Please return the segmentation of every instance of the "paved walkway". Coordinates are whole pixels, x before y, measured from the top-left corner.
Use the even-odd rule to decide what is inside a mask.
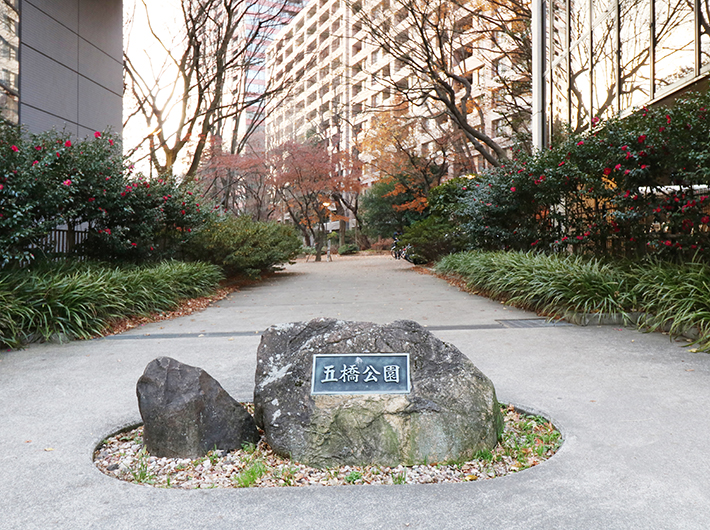
[[[116,337],[61,345],[38,345],[23,351],[0,353],[0,529],[250,529],[611,529],[709,528],[710,517],[710,355],[691,352],[663,336],[609,327],[532,327],[534,315],[464,293],[431,276],[415,273],[408,264],[382,256],[338,260],[331,263],[298,263],[267,283],[240,291],[200,314],[142,327]],[[431,327],[437,336],[458,346],[494,382],[500,400],[544,413],[562,428],[566,441],[557,455],[541,466],[502,478],[463,484],[369,487],[365,486],[186,491],[158,489],[121,482],[101,474],[91,463],[92,450],[103,437],[139,419],[134,386],[148,361],[163,354],[208,370],[236,399],[251,399],[258,332],[275,323],[308,319],[321,316],[380,322],[409,318]]]

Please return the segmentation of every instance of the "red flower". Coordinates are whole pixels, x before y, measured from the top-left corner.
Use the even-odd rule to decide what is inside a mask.
[[[69,140],[67,140],[64,145],[66,146],[64,147],[71,147],[71,141]]]
[[[34,148],[38,151],[41,151],[42,149],[42,147],[41,146],[37,146]]]
[[[621,168],[621,164],[617,164],[614,169],[616,170],[620,170]]]
[[[670,247],[672,244],[673,243],[669,240],[666,240],[664,243],[665,245]]]
[[[114,144],[114,141],[111,139],[108,140],[108,141],[111,146],[115,145]]]
[[[11,148],[11,150],[15,152],[19,152],[19,148],[16,145],[12,145]]]
[[[606,167],[603,171],[604,175],[607,176],[611,174],[612,173],[612,169],[608,167]]]
[[[97,131],[94,133],[94,137],[98,139],[99,138],[101,137],[101,133]]]
[[[659,132],[664,132],[666,128],[663,126],[659,127]]]
[[[667,124],[671,124],[671,119],[670,115],[666,115]]]
[[[638,142],[640,143],[644,143],[647,137],[647,135],[640,135],[638,138]]]
[[[95,200],[95,198],[94,197],[90,197],[89,199],[88,197],[88,202],[94,202]]]
[[[131,243],[132,246],[136,247],[138,245],[135,243]]]
[[[581,140],[575,145],[579,146],[584,145],[584,141],[582,140]]]
[[[4,187],[4,185],[0,184],[0,192]]]
[[[514,187],[512,187],[510,188],[511,192],[515,192],[516,190],[516,188]]]
[[[184,215],[185,215],[186,211],[185,213],[185,210],[181,210],[181,214]]]
[[[33,166],[39,163],[36,159],[32,164]]]
[[[704,224],[706,224],[710,223],[710,216],[709,216],[706,215],[701,218],[701,222]]]
[[[560,163],[559,162],[558,167],[559,167],[563,166],[565,163],[564,161]]]
[[[72,182],[70,179],[66,179],[68,180],[63,181],[63,185],[68,186],[69,186],[73,183]]]

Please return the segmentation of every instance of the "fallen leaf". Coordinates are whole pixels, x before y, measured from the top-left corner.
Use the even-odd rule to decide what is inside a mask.
[[[54,451],[54,448],[48,447],[50,448],[45,448],[44,451],[47,452]]]

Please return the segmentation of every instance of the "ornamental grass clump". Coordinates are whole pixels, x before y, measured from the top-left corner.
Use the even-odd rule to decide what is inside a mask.
[[[671,336],[686,334],[695,328],[699,336],[694,343],[702,351],[710,351],[710,265],[693,262],[679,265],[662,262],[653,262],[634,266],[630,273],[635,282],[632,289],[633,293],[638,300],[646,316],[640,321],[640,325],[647,327],[652,331],[667,329]]]
[[[445,257],[437,266],[437,271],[446,274],[454,273],[463,277],[470,287],[496,298],[503,298],[516,305],[544,313],[553,314],[568,310],[577,312],[610,314],[615,313],[626,314],[627,301],[626,276],[622,271],[594,259],[568,255],[563,256],[529,252],[492,252],[474,251]]]
[[[113,267],[97,264],[54,264],[26,269],[13,269],[0,272],[0,302],[3,306],[0,322],[0,344],[16,348],[27,342],[57,338],[88,338],[100,334],[112,320],[134,315],[143,315],[175,308],[181,299],[206,295],[215,290],[223,276],[219,267],[202,263],[163,262],[152,266]]]

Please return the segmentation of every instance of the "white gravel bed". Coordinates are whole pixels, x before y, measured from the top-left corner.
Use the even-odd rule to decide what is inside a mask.
[[[318,469],[290,461],[273,453],[263,439],[255,446],[229,452],[211,451],[204,457],[196,459],[160,458],[149,455],[143,448],[141,427],[109,437],[96,451],[94,457],[95,463],[102,472],[121,480],[158,487],[187,489],[210,488],[301,486],[328,486],[370,484],[421,484],[470,481],[494,478],[537,465],[554,454],[560,443],[559,432],[541,418],[527,417],[508,407],[504,411],[505,427],[501,442],[492,451],[481,454],[479,459],[464,462],[391,467],[379,466],[345,466],[334,468]]]

